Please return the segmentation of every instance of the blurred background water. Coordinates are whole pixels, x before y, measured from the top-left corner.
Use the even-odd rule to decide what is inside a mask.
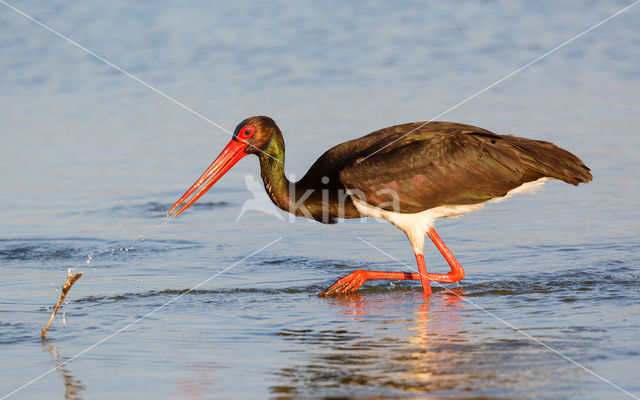
[[[356,268],[407,271],[406,267],[356,239],[360,237],[413,267],[413,256],[405,236],[390,224],[354,221],[328,226],[297,219],[292,223],[250,209],[236,222],[243,203],[253,197],[245,186],[245,174],[259,175],[256,158],[244,159],[197,204],[177,219],[163,223],[166,211],[229,140],[228,134],[0,4],[0,182],[0,269],[0,397],[11,392],[177,296],[184,296],[16,393],[11,398],[343,398],[633,398],[499,321],[495,315],[633,394],[640,397],[640,226],[639,222],[640,75],[640,6],[636,6],[439,119],[473,124],[497,132],[553,141],[579,155],[593,170],[594,182],[577,188],[553,181],[535,195],[521,195],[462,218],[439,221],[439,232],[466,269],[467,277],[454,289],[462,298],[439,289],[425,305],[414,282],[370,282],[358,294],[327,299],[315,294]],[[249,115],[269,115],[278,122],[287,143],[287,173],[301,176],[321,153],[335,144],[392,124],[428,120],[626,6],[631,1],[339,2],[40,2],[25,0],[13,5],[229,130]],[[70,266],[84,272],[56,319],[44,343],[39,337]],[[425,254],[430,271],[447,271],[443,258],[427,243]],[[185,291],[238,263],[192,292]],[[278,238],[277,242],[238,264],[247,256]]]

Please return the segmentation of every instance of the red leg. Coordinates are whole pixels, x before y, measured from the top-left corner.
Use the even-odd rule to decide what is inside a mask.
[[[419,273],[390,272],[363,270],[357,270],[339,279],[329,288],[319,295],[324,296],[357,291],[367,280],[376,279],[415,280],[420,280],[422,284],[424,295],[427,296],[431,295],[430,281],[449,283],[454,283],[462,279],[465,275],[465,271],[432,227],[427,233],[450,266],[451,269],[449,273],[445,274],[428,273],[423,254],[417,253],[415,255],[418,266]]]
[[[429,281],[429,275],[438,275],[436,274],[428,274],[426,269],[423,254],[415,254],[418,263],[419,273],[390,272],[363,270],[357,270],[339,279],[329,288],[319,295],[324,296],[340,293],[347,293],[356,291],[368,280],[377,279],[412,280],[421,280],[423,287],[424,295],[431,295],[431,289]]]
[[[454,283],[460,281],[465,275],[465,271],[432,227],[430,227],[427,233],[435,245],[444,257],[450,266],[451,269],[449,273],[445,274],[428,274],[429,280],[447,283]]]
[[[320,294],[320,296],[326,296],[341,293],[347,293],[357,291],[367,280],[376,279],[410,280],[420,280],[419,273],[389,272],[362,270],[357,270],[339,279],[329,288]]]
[[[424,295],[429,297],[432,293],[431,288],[429,280],[430,280],[425,263],[423,254],[417,253],[415,255],[418,266],[419,272],[419,277],[421,281]]]

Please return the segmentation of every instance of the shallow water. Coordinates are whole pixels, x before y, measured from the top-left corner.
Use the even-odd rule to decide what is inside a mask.
[[[0,200],[0,264],[4,278],[0,284],[0,398],[16,390],[9,398],[364,398],[629,398],[640,395],[640,227],[639,220],[640,76],[639,5],[438,119],[471,123],[494,131],[552,141],[578,154],[593,169],[594,182],[577,188],[554,181],[535,194],[520,195],[461,218],[439,221],[437,229],[468,273],[459,285],[434,286],[435,293],[426,305],[415,282],[370,282],[357,294],[326,299],[315,296],[337,278],[359,268],[405,271],[415,263],[405,236],[389,224],[356,220],[329,226],[297,219],[282,219],[242,206],[253,197],[244,174],[258,175],[256,158],[243,160],[198,203],[174,221],[163,219],[167,210],[229,140],[228,134],[106,65],[0,4],[0,71],[3,81],[0,97],[0,173],[4,190]],[[249,3],[46,3],[23,1],[17,7],[228,129],[249,115],[264,114],[276,118],[287,140],[287,172],[300,177],[316,157],[334,144],[395,123],[428,120],[631,3],[622,1],[542,2],[383,3],[365,4],[280,2],[258,7]],[[39,337],[70,266],[85,273],[72,290],[43,343]],[[425,254],[430,271],[447,271],[443,258],[428,243]]]

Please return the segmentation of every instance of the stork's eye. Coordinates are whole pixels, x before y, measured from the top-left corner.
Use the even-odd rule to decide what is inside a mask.
[[[253,127],[247,127],[243,129],[240,133],[241,140],[242,139],[247,139],[251,137],[254,133],[255,131],[255,127],[251,126]]]

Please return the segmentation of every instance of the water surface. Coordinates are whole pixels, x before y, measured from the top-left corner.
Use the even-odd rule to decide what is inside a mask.
[[[243,204],[254,197],[245,185],[245,174],[258,175],[256,158],[245,158],[203,199],[177,219],[166,222],[163,215],[229,140],[229,135],[0,4],[0,130],[1,134],[0,261],[3,277],[0,294],[0,397],[10,393],[66,360],[72,360],[13,394],[10,398],[407,398],[631,398],[640,395],[640,216],[639,207],[640,89],[640,7],[632,9],[439,119],[475,124],[493,131],[552,141],[578,154],[593,169],[594,181],[578,188],[552,181],[535,195],[521,195],[462,218],[440,221],[437,229],[468,272],[461,284],[438,287],[426,305],[413,282],[371,282],[357,294],[326,299],[315,296],[339,277],[359,268],[406,271],[410,269],[357,238],[361,238],[412,267],[414,258],[404,235],[388,223],[349,221],[331,227],[298,219],[284,220],[250,209],[238,220]],[[538,2],[381,3],[365,4],[282,2],[258,5],[248,2],[72,3],[23,1],[17,7],[228,129],[249,115],[271,115],[283,130],[287,146],[287,173],[300,176],[325,149],[387,125],[430,119],[631,3],[622,1]],[[39,338],[69,267],[83,271],[43,343]],[[446,272],[446,263],[429,243],[425,253],[430,271]],[[124,327],[128,327],[99,345],[84,351]]]

